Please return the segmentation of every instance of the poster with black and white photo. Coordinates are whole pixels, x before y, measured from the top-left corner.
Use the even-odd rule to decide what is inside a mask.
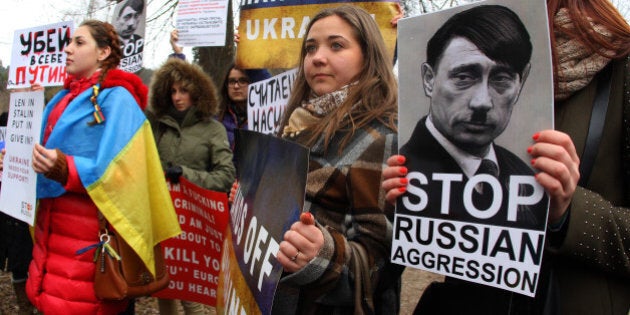
[[[137,72],[142,69],[144,52],[145,40],[146,10],[146,0],[122,0],[116,6],[114,10],[114,14],[111,22],[114,26],[120,38],[122,51],[123,55],[120,62],[119,67],[123,70],[129,72]]]
[[[545,1],[485,1],[406,19],[399,20],[399,152],[406,157],[408,190],[397,202],[391,259],[396,263],[530,296],[535,296],[543,250],[549,199],[542,186],[537,183],[527,150],[533,143],[532,137],[537,131],[553,128],[553,83]]]

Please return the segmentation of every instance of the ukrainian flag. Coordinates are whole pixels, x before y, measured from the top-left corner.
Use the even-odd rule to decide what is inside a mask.
[[[67,155],[72,157],[81,181],[87,192],[100,211],[121,236],[138,254],[151,272],[155,275],[153,246],[164,240],[180,234],[181,232],[166,183],[149,123],[133,97],[124,87],[113,87],[102,90],[97,99],[106,120],[94,125],[94,108],[89,100],[93,89],[88,89],[74,99],[64,111],[46,143],[46,148],[58,148]],[[64,187],[57,182],[48,179],[40,174],[38,178],[38,198],[56,197],[65,193]],[[44,112],[43,126],[47,126],[47,120],[53,106],[47,106]],[[48,104],[56,104],[68,91],[62,91]]]

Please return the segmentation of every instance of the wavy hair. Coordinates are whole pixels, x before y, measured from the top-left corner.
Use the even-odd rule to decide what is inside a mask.
[[[624,56],[630,54],[630,28],[629,24],[609,0],[547,0],[547,5],[550,31],[554,61],[557,61],[554,30],[566,34],[569,38],[574,38],[595,52],[609,58],[619,58]],[[571,29],[564,28],[560,29],[555,29],[554,24],[554,19],[559,10],[566,7],[575,28]],[[610,32],[612,37],[608,38],[593,29],[593,24],[600,25]],[[615,53],[611,55],[609,51],[614,51]]]
[[[114,27],[110,23],[92,19],[85,20],[79,25],[88,27],[90,32],[96,43],[97,47],[101,48],[110,47],[111,51],[110,55],[106,59],[102,61],[100,66],[101,72],[98,82],[102,82],[109,70],[117,68],[122,57],[122,51],[120,39]]]
[[[327,150],[330,140],[339,131],[348,132],[343,137],[339,146],[340,152],[353,136],[354,131],[367,125],[374,120],[378,120],[390,129],[397,131],[397,82],[392,70],[393,66],[392,62],[379,29],[373,18],[364,10],[355,6],[343,5],[338,7],[325,9],[316,14],[308,25],[306,31],[307,35],[313,24],[324,18],[331,16],[338,16],[350,25],[354,31],[357,40],[360,44],[364,58],[364,63],[357,79],[357,84],[352,86],[344,103],[336,110],[323,117],[321,122],[306,129],[310,132],[305,145],[312,146],[323,134],[324,138],[324,149]],[[288,123],[289,117],[296,108],[300,107],[303,102],[308,100],[312,92],[306,81],[304,70],[304,62],[306,54],[305,46],[306,36],[301,47],[298,71],[291,95],[281,124],[280,133]]]

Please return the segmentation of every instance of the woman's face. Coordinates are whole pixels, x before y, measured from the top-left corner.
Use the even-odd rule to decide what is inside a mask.
[[[192,102],[188,90],[184,89],[179,83],[175,83],[172,87],[171,92],[172,103],[176,110],[180,111],[184,111],[192,106]]]
[[[334,15],[319,20],[314,23],[309,31],[305,41],[305,48],[304,71],[308,85],[318,96],[335,91],[357,79],[363,66],[364,60],[361,46],[356,37],[353,28],[344,20],[338,16]]]
[[[228,91],[228,96],[231,101],[236,103],[243,102],[247,100],[248,87],[249,83],[249,79],[245,73],[239,70],[235,69],[231,69],[226,83]]]
[[[104,48],[99,48],[91,34],[88,26],[80,26],[74,33],[69,45],[63,50],[67,53],[66,64],[66,72],[69,74],[74,75],[80,78],[89,77],[100,67],[101,62],[107,58],[112,50],[108,47]]]

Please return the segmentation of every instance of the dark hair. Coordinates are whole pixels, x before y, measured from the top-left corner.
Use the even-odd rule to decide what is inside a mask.
[[[126,7],[131,7],[132,9],[138,13],[142,13],[144,9],[144,0],[127,0],[120,9],[118,13],[119,18]]]
[[[236,70],[240,72],[248,79],[250,83],[253,83],[267,79],[271,78],[271,74],[265,69],[243,69],[235,65],[233,62],[228,68],[223,78],[220,91],[220,104],[219,111],[217,116],[218,120],[222,122],[226,112],[227,112],[227,108],[232,101],[230,100],[228,90],[228,82],[230,74],[232,70]]]
[[[216,88],[212,80],[198,65],[192,64],[177,58],[169,58],[154,74],[151,81],[150,98],[150,104],[156,116],[160,117],[168,113],[168,112],[173,105],[171,96],[173,84],[177,83],[190,94],[191,101],[196,108],[199,116],[203,119],[210,119],[217,109],[218,105]]]
[[[389,128],[396,131],[397,109],[397,82],[392,70],[391,59],[378,26],[370,14],[358,7],[349,5],[342,5],[338,7],[324,9],[315,15],[308,25],[306,31],[307,35],[313,24],[324,18],[332,16],[338,16],[351,26],[358,42],[361,46],[364,59],[364,63],[357,79],[357,84],[352,86],[344,103],[340,105],[338,109],[323,117],[321,122],[306,129],[311,133],[305,145],[313,145],[321,135],[324,135],[324,149],[328,148],[329,142],[337,131],[344,129],[349,132],[342,138],[339,148],[339,152],[343,149],[356,130],[365,126],[375,119],[380,121]],[[287,124],[291,113],[312,95],[312,91],[306,82],[304,68],[306,36],[305,35],[301,48],[298,71],[289,101],[281,123],[280,134]]]
[[[79,25],[88,27],[90,32],[96,43],[97,47],[101,48],[110,47],[111,51],[110,55],[106,59],[102,61],[100,67],[102,71],[99,80],[101,82],[109,70],[118,68],[122,55],[121,43],[118,35],[114,27],[109,23],[97,20],[85,20]]]
[[[223,79],[220,91],[220,104],[217,117],[220,122],[222,122],[228,107],[231,102],[232,102],[229,97],[228,90],[228,82],[229,76],[232,70],[236,70],[239,71],[249,79],[251,80],[247,74],[246,70],[238,67],[233,63],[228,67]]]
[[[498,5],[482,5],[457,13],[447,20],[429,40],[427,48],[427,63],[436,70],[445,49],[453,38],[460,37],[467,39],[474,44],[489,58],[497,62],[508,65],[516,72],[521,74],[531,59],[532,47],[528,31],[518,16],[513,11],[506,7]]]

